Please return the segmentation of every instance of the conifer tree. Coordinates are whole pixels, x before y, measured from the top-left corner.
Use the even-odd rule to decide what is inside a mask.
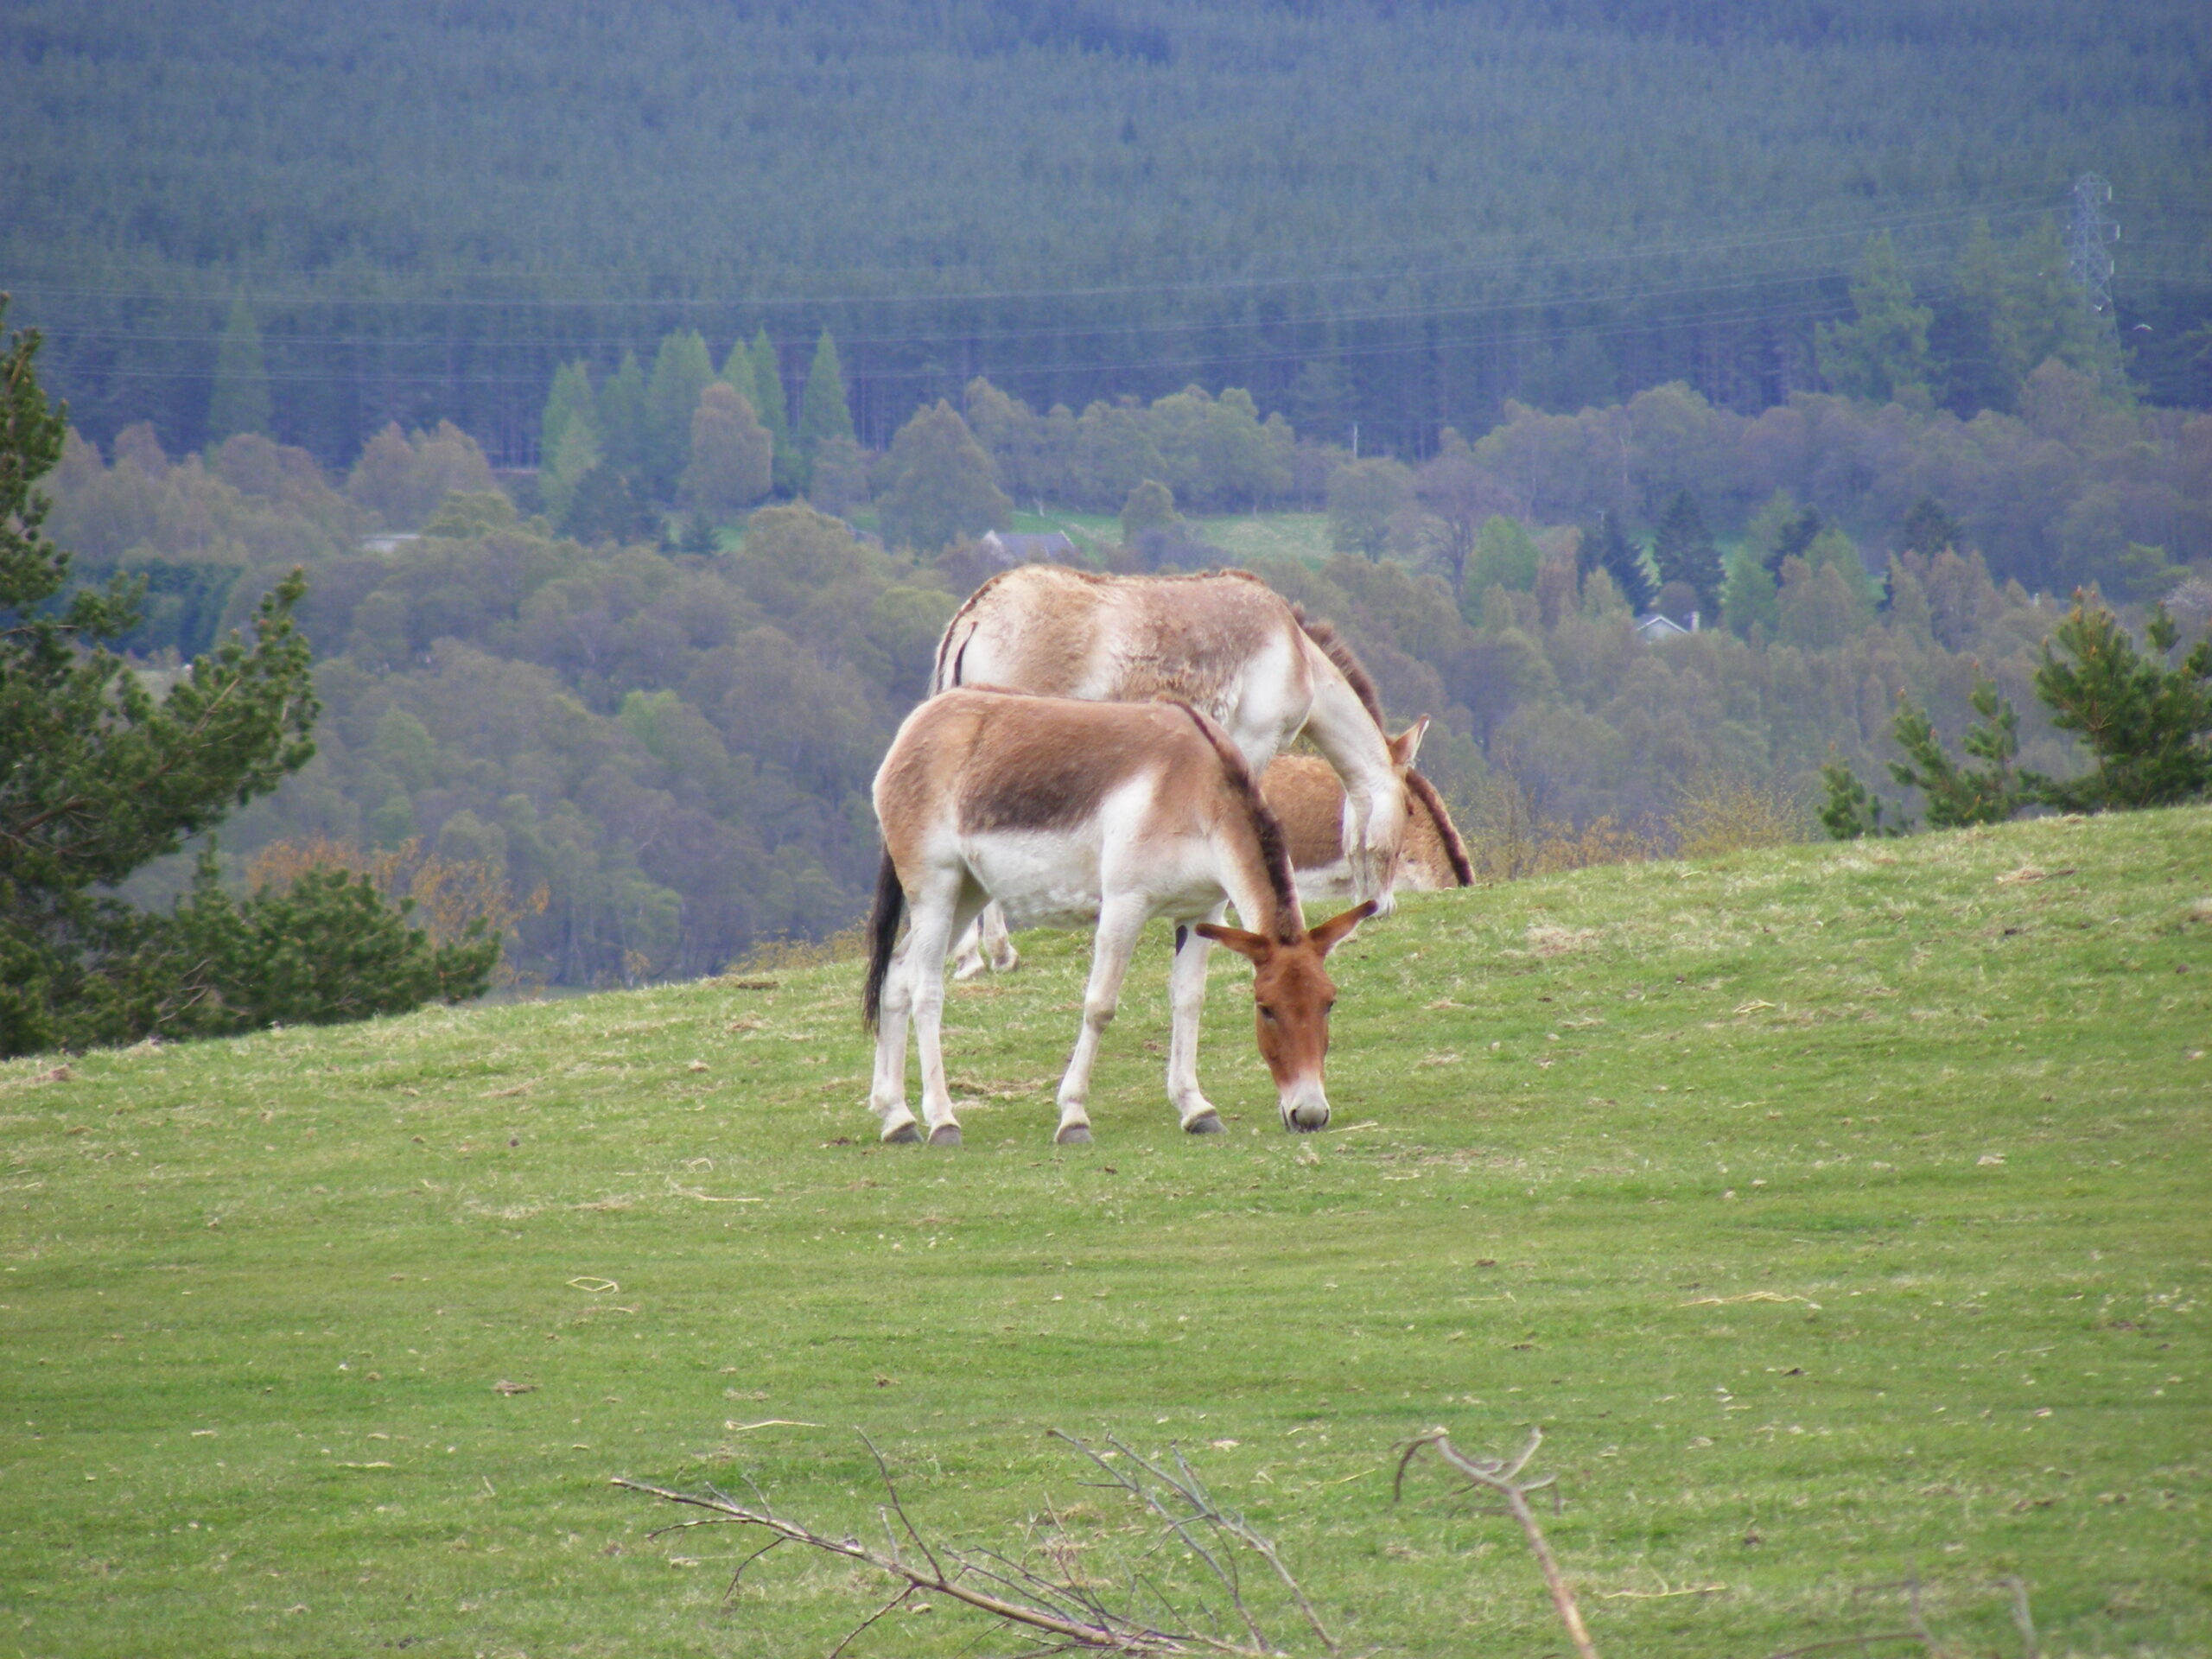
[[[1905,550],[1929,558],[1948,549],[1955,549],[1963,541],[1963,531],[1932,494],[1923,493],[1907,512],[1903,521],[1903,541]]]
[[[555,524],[565,523],[579,485],[605,460],[593,419],[578,410],[563,423],[557,445],[541,467],[540,488],[545,505]]]
[[[2107,390],[2125,390],[2115,339],[2085,303],[2082,290],[2071,280],[2068,252],[2055,221],[2047,216],[2037,220],[2012,251],[1995,330],[1999,348],[2015,398],[2030,374],[2054,356],[2069,367],[2098,378]]]
[[[484,989],[498,946],[471,940],[467,959],[423,978],[424,947],[372,893],[318,887],[302,906],[237,905],[214,887],[209,859],[193,902],[167,917],[130,910],[105,891],[282,782],[315,754],[309,734],[319,708],[309,677],[309,647],[292,617],[306,588],[296,569],[259,602],[249,645],[237,634],[195,660],[158,700],[111,645],[137,626],[145,584],[116,581],[67,596],[73,559],[42,533],[48,502],[34,486],[62,458],[66,413],[48,404],[34,370],[38,336],[25,333],[0,347],[0,1056],[137,1038],[157,1027],[174,1035],[300,1017],[288,965],[314,964],[316,1018],[410,1008],[432,995],[474,995]],[[372,957],[359,948],[372,934],[381,949]],[[220,950],[219,931],[240,947]]]
[[[541,467],[551,467],[570,423],[580,416],[596,429],[596,404],[588,365],[581,359],[563,365],[556,372],[541,420],[539,454]]]
[[[1689,490],[1679,489],[1656,526],[1652,553],[1661,583],[1681,582],[1696,591],[1702,608],[1709,614],[1717,614],[1724,574],[1715,543]]]
[[[1599,525],[1586,538],[1586,544],[1594,544],[1593,563],[1605,571],[1634,614],[1649,611],[1656,592],[1639,550],[1630,542],[1622,530],[1617,514],[1602,513]]]
[[[1951,294],[1936,309],[1930,335],[1931,352],[1940,364],[1946,406],[1965,416],[1986,409],[2009,410],[2018,391],[1999,341],[1999,315],[2004,304],[2005,276],[2003,256],[1985,219],[1975,220],[1955,267]]]
[[[660,341],[645,393],[646,445],[643,482],[656,500],[671,498],[689,460],[691,424],[701,395],[714,377],[712,360],[702,336],[694,330],[671,332]]]
[[[755,410],[757,416],[760,403],[750,348],[741,335],[733,345],[717,376],[721,382],[729,386]]]
[[[752,400],[757,416],[771,435],[773,451],[774,486],[779,493],[793,493],[796,461],[779,355],[763,325],[749,347],[756,395]]]
[[[1852,324],[1821,325],[1817,334],[1817,356],[1821,372],[1840,394],[1882,403],[1928,397],[1936,372],[1927,340],[1933,312],[1914,303],[1913,293],[1891,238],[1885,231],[1871,238],[1849,290],[1857,316]]]
[[[814,460],[824,442],[835,438],[854,439],[855,429],[847,399],[838,354],[831,334],[825,328],[819,337],[802,393],[797,437],[802,487],[810,477]]]
[[[270,435],[272,418],[270,388],[257,326],[247,300],[242,296],[235,299],[217,347],[215,370],[208,414],[208,441],[212,445],[240,433]]]
[[[597,438],[608,464],[635,480],[645,467],[648,445],[645,375],[634,353],[626,351],[616,372],[601,386],[597,398]]]

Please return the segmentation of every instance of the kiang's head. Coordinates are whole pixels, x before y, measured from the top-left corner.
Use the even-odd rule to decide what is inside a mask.
[[[1405,785],[1430,721],[1426,715],[1399,734],[1384,738],[1392,770],[1400,786],[1375,805],[1375,819],[1368,825],[1367,842],[1375,862],[1370,879],[1377,898],[1376,914],[1389,914],[1395,907],[1392,893],[1398,882],[1414,807]]]
[[[1371,899],[1287,940],[1211,924],[1198,924],[1198,933],[1238,952],[1253,963],[1257,1046],[1277,1085],[1281,1116],[1287,1129],[1305,1133],[1325,1128],[1331,1116],[1324,1083],[1330,1011],[1336,999],[1336,988],[1324,965],[1329,951],[1378,908]]]

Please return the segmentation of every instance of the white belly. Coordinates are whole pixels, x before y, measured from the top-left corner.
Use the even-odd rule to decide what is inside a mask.
[[[979,884],[1004,909],[1010,927],[1089,925],[1097,917],[1101,890],[1098,847],[1073,837],[1027,832],[999,832],[963,836],[961,850]]]
[[[1224,898],[1214,852],[1201,838],[1163,837],[1151,823],[1152,781],[1146,778],[1116,791],[1088,823],[1060,830],[997,830],[965,833],[959,837],[959,855],[979,885],[1005,910],[1010,927],[1088,925],[1096,921],[1103,899],[1136,899],[1148,918],[1165,915],[1182,919],[1205,916]]]

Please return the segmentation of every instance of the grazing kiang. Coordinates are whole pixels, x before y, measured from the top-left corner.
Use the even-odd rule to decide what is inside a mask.
[[[1308,904],[1342,900],[1355,894],[1356,886],[1341,839],[1342,785],[1332,770],[1319,757],[1294,753],[1277,757],[1262,778],[1262,794],[1284,829],[1300,901]],[[1475,874],[1464,843],[1433,783],[1409,766],[1427,721],[1391,740],[1393,754],[1406,754],[1407,826],[1393,884],[1394,891],[1421,893],[1473,886]]]
[[[1291,857],[1296,888],[1302,905],[1342,901],[1357,896],[1342,842],[1343,785],[1330,766],[1317,756],[1296,753],[1277,756],[1262,779],[1262,795],[1281,824]],[[1410,766],[1427,723],[1426,719],[1389,741],[1393,755],[1406,766],[1407,827],[1393,883],[1393,892],[1427,892],[1473,886],[1474,873],[1463,842],[1434,786]],[[1011,971],[1019,963],[998,906],[990,905],[963,936],[955,952],[955,978],[967,980],[990,968],[1000,973]]]
[[[1199,1088],[1196,1056],[1209,942],[1220,942],[1253,962],[1257,1046],[1274,1078],[1283,1126],[1304,1132],[1325,1127],[1330,1113],[1323,1077],[1334,988],[1323,960],[1376,906],[1369,899],[1310,930],[1305,926],[1281,832],[1239,753],[1219,725],[1185,703],[1099,703],[971,688],[950,690],[919,705],[903,724],[874,779],[874,798],[886,846],[873,913],[862,1011],[877,1036],[872,1099],[885,1141],[918,1141],[924,1132],[906,1103],[906,1029],[912,1020],[921,1058],[923,1119],[931,1144],[958,1144],[962,1135],[947,1085],[941,1042],[945,950],[989,899],[1001,904],[1016,925],[1096,922],[1094,950],[1076,1046],[1058,1091],[1058,1142],[1089,1141],[1088,1093],[1094,1061],[1141,931],[1155,917],[1178,923],[1166,1084],[1183,1129],[1217,1134],[1222,1119]],[[1230,903],[1245,927],[1222,925]],[[905,944],[895,950],[901,918],[912,914]]]
[[[1231,570],[1164,576],[1109,576],[1041,563],[1017,567],[987,581],[956,613],[939,641],[931,681],[931,696],[963,685],[989,684],[1039,696],[1122,702],[1169,699],[1187,702],[1220,724],[1255,777],[1302,734],[1344,781],[1341,836],[1356,895],[1386,913],[1406,821],[1405,766],[1385,739],[1379,696],[1353,654],[1326,624],[1310,620],[1250,573]]]

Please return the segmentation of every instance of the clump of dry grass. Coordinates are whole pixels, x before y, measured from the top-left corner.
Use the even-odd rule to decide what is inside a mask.
[[[1508,767],[1500,766],[1480,780],[1462,823],[1463,836],[1478,880],[1489,883],[1664,856],[1664,845],[1648,832],[1605,815],[1578,827],[1570,820],[1543,815],[1533,792]]]
[[[1668,823],[1681,858],[1707,859],[1750,849],[1800,842],[1808,839],[1813,818],[1805,801],[1783,782],[1770,779],[1762,780],[1734,771],[1701,770],[1681,786],[1676,808]]]
[[[748,976],[776,972],[786,972],[861,959],[867,955],[868,943],[864,920],[857,922],[818,941],[785,939],[766,940],[755,944],[744,958],[728,970],[728,974]]]

